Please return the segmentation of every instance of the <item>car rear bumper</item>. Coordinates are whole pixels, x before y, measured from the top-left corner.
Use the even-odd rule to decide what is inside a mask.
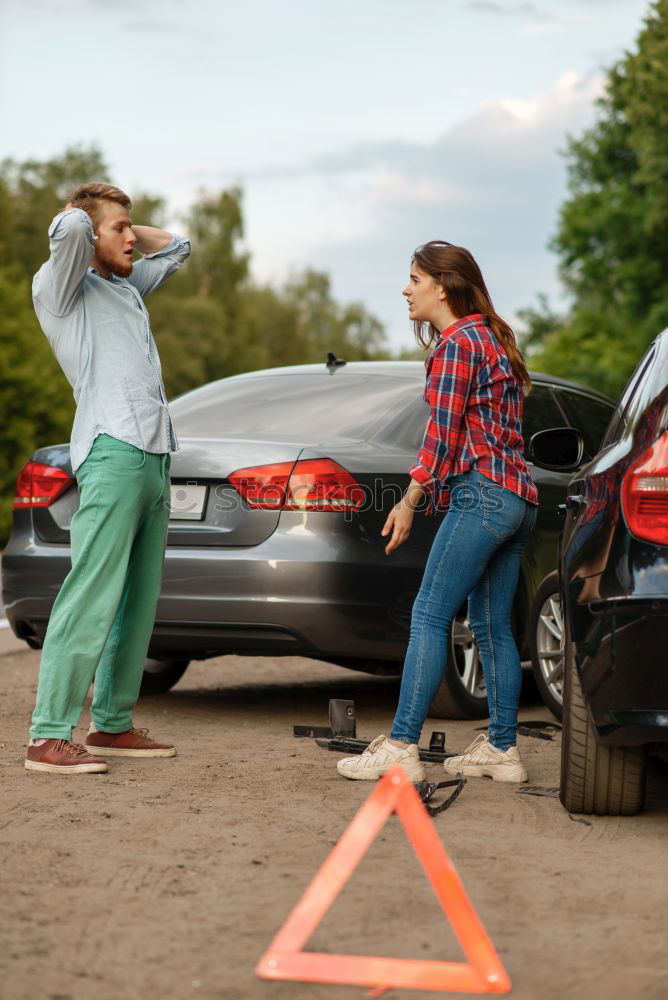
[[[160,596],[149,650],[150,656],[186,655],[192,658],[205,658],[226,653],[305,655],[332,660],[377,661],[394,664],[402,662],[408,638],[411,608],[422,574],[422,553],[408,547],[388,561],[381,544],[368,544],[364,559],[360,559],[359,540],[305,532],[299,540],[299,559],[295,559],[295,542],[288,530],[278,531],[259,546],[191,549],[180,546],[167,548]],[[68,545],[43,543],[14,533],[2,559],[3,598],[7,617],[14,632],[36,648],[42,644],[54,600],[71,565]]]
[[[657,596],[596,601],[590,604],[587,629],[576,636],[577,651],[585,693],[600,740],[607,745],[630,746],[656,742],[668,742],[668,662],[665,655],[668,645],[668,597]]]

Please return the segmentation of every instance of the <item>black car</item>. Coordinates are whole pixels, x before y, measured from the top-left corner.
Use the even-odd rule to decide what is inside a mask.
[[[168,690],[181,676],[190,661],[228,653],[305,655],[369,672],[399,673],[407,644],[411,609],[434,533],[443,516],[416,517],[410,539],[388,558],[380,532],[390,509],[405,490],[429,411],[422,397],[425,370],[420,362],[329,363],[261,371],[219,380],[185,394],[170,404],[181,448],[171,457],[172,509],[162,587],[142,689],[150,694]],[[38,448],[19,475],[12,533],[2,561],[3,598],[11,628],[35,649],[41,647],[53,601],[70,566],[69,525],[80,499],[66,444]],[[525,550],[514,610],[515,632],[524,661],[530,659],[529,622],[543,621],[557,591],[555,571],[560,522],[556,508],[565,495],[569,474],[535,469],[541,505],[536,531]],[[589,459],[595,454],[614,406],[605,396],[562,380],[536,375],[525,406],[525,440],[541,429],[567,425],[581,429]],[[486,685],[464,607],[454,627],[445,678],[431,712],[440,717],[481,718],[487,715]],[[560,702],[559,641],[554,648],[543,648],[535,667]]]
[[[564,511],[565,521],[560,548],[560,588],[565,628],[565,677],[561,801],[570,812],[602,814],[635,814],[643,805],[646,749],[664,752],[668,749],[668,329],[649,346],[622,395],[596,457],[570,480]],[[551,467],[567,467],[569,447],[575,464],[583,443],[575,432],[550,431],[532,440],[533,460]]]

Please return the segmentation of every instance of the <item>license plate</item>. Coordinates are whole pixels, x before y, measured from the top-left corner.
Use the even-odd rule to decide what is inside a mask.
[[[170,514],[170,520],[199,520],[203,519],[208,486],[182,485],[171,485]]]

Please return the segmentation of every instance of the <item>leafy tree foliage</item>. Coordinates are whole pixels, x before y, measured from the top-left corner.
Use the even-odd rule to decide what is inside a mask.
[[[328,275],[310,270],[294,275],[282,289],[256,284],[250,276],[248,252],[243,247],[243,208],[240,188],[213,193],[201,192],[182,225],[192,240],[193,252],[186,266],[150,299],[152,327],[160,353],[166,389],[170,399],[208,381],[246,370],[324,360],[329,349],[350,360],[387,356],[382,325],[359,304],[339,305],[333,298]],[[47,227],[78,183],[111,179],[100,150],[75,147],[48,162],[4,160],[0,165],[0,442],[0,546],[8,537],[16,475],[37,446],[68,440],[75,408],[72,392],[35,318],[31,298],[31,279],[48,254]],[[164,200],[144,191],[133,196],[133,220],[144,224],[164,226],[166,213]]]
[[[593,127],[567,145],[569,196],[562,207],[558,229],[552,245],[561,258],[561,276],[574,301],[571,309],[563,317],[550,312],[544,299],[521,315],[528,331],[523,344],[532,350],[531,367],[580,380],[617,396],[647,345],[668,322],[668,0],[653,3],[635,48],[609,71],[605,96],[598,102],[598,117]]]

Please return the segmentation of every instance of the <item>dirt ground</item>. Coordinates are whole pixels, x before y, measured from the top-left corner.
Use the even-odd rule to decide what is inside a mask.
[[[326,723],[329,697],[355,698],[359,733],[370,738],[389,726],[396,697],[397,682],[366,677],[307,660],[227,657],[192,666],[172,693],[140,702],[134,723],[176,740],[179,754],[175,759],[112,763],[108,774],[66,778],[24,771],[26,730],[35,692],[39,654],[24,649],[5,629],[0,646],[0,685],[2,689],[0,994],[4,1000],[190,1000],[257,1000],[346,1000],[367,995],[363,988],[259,981],[253,967],[373,785],[345,780],[334,770],[336,756],[292,735],[292,723]],[[668,782],[664,768],[652,765],[647,810],[637,818],[573,820],[555,799],[519,795],[516,788],[471,778],[454,806],[433,821],[510,975],[516,1000],[662,998],[667,995],[666,925]],[[461,952],[395,817],[390,820],[308,944],[316,950],[460,961]],[[559,741],[519,738],[532,785],[557,785]],[[446,728],[449,749],[464,749],[480,723],[432,721],[425,729]],[[530,697],[521,710],[524,719],[549,718],[543,706]],[[427,997],[428,993],[391,990],[388,999]],[[442,780],[442,769],[432,764],[428,780]]]

